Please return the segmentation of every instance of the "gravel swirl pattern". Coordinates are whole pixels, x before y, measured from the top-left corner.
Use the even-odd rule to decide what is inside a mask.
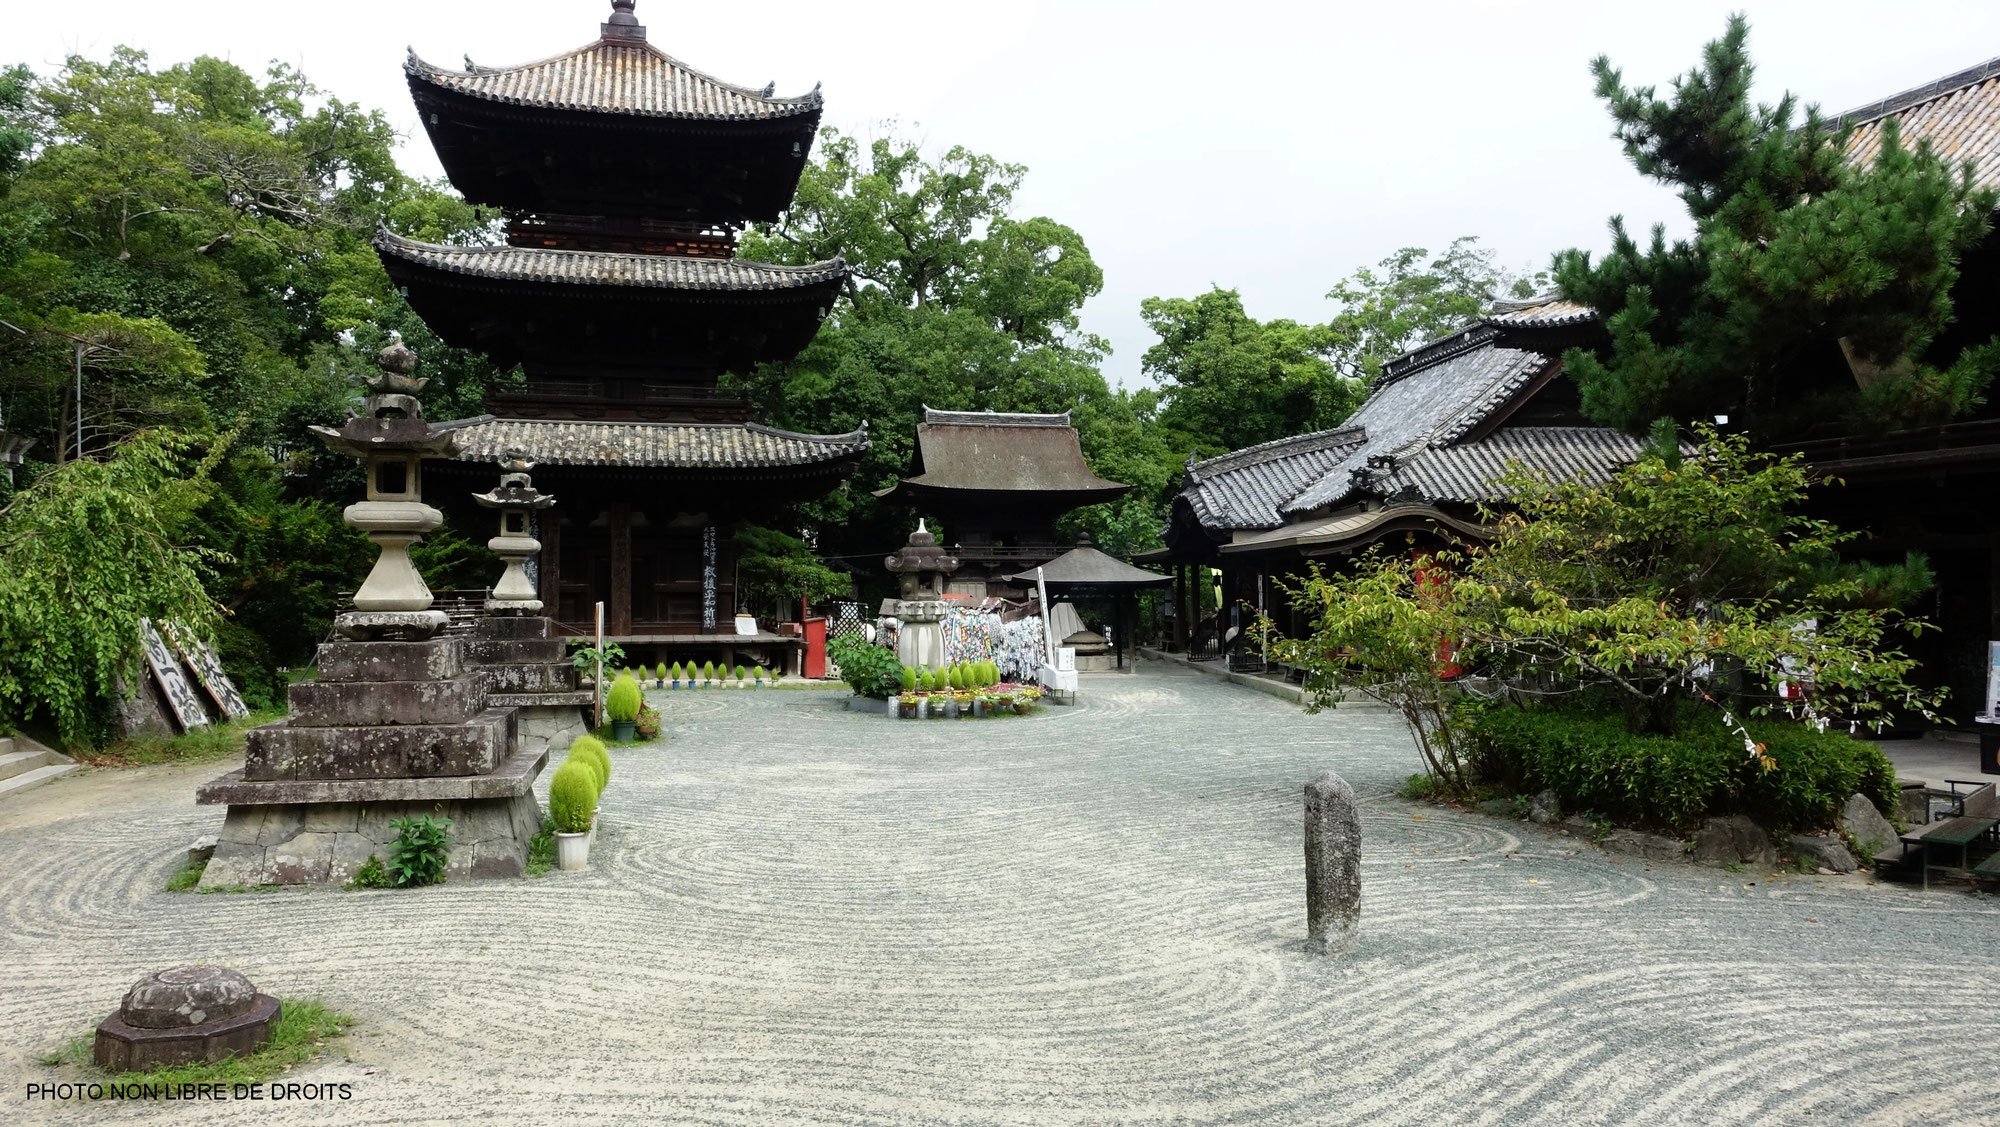
[[[668,735],[658,746],[617,751],[591,871],[405,891],[185,895],[161,891],[187,842],[219,821],[191,792],[214,768],[83,775],[0,804],[1,1073],[7,1117],[20,1122],[498,1123],[905,1124],[1995,1124],[2000,1086],[2000,913],[1990,901],[1843,879],[1741,874],[1618,858],[1540,828],[1411,803],[1394,794],[1416,757],[1392,713],[1347,708],[1313,716],[1249,690],[1149,663],[1138,677],[1087,677],[1083,703],[1026,720],[907,723],[846,711],[836,692],[654,692]],[[142,972],[194,959],[226,962],[276,994],[318,997],[362,1020],[347,1061],[314,1066],[301,1079],[353,1083],[350,1104],[90,1105],[23,1102],[24,1083],[52,1077],[34,1058],[104,1015]],[[1363,919],[1360,951],[1333,961],[1305,951],[1299,788],[1327,766],[1346,776],[1364,804]]]

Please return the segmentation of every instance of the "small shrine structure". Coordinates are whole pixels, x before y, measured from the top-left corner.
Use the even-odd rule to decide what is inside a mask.
[[[1076,547],[1039,567],[1008,577],[1015,582],[1046,587],[1052,599],[1058,595],[1073,600],[1101,600],[1111,603],[1113,618],[1110,658],[1079,654],[1076,670],[1084,672],[1127,668],[1126,654],[1133,649],[1132,624],[1137,622],[1136,597],[1139,591],[1172,585],[1173,578],[1127,564],[1097,549],[1088,534],[1080,538]],[[1055,646],[1061,649],[1070,638],[1055,638]],[[1048,621],[1056,622],[1051,606]],[[1089,657],[1100,657],[1098,662],[1088,661]]]
[[[1070,415],[941,411],[925,407],[909,475],[876,495],[887,502],[908,507],[939,521],[961,569],[949,582],[949,594],[1018,596],[1022,593],[1012,573],[1052,560],[1065,550],[1054,525],[1061,516],[1079,507],[1115,500],[1133,487],[1099,477],[1085,461]]]

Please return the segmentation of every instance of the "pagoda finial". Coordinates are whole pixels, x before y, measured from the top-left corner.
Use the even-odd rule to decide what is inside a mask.
[[[613,12],[609,20],[601,25],[601,37],[605,39],[635,39],[644,40],[646,36],[646,28],[639,24],[634,13],[635,0],[612,0]]]

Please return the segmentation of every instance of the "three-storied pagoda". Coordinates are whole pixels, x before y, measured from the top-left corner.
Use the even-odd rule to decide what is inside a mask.
[[[734,636],[733,527],[837,488],[869,446],[865,429],[841,435],[791,434],[750,421],[748,399],[717,386],[720,373],[791,358],[812,339],[848,275],[840,258],[793,268],[735,258],[736,234],[748,223],[776,220],[795,193],[822,115],[820,93],[786,98],[717,81],[651,45],[629,0],[616,0],[596,42],[520,67],[440,68],[411,55],[405,66],[414,101],[451,183],[473,201],[502,209],[506,246],[436,246],[381,232],[375,249],[413,308],[443,340],[524,369],[525,385],[488,395],[490,419],[461,429],[459,466],[484,483],[511,452],[538,465],[537,478],[563,504],[539,520],[538,596],[564,633],[587,632],[597,601],[607,606],[607,632],[635,656],[656,659],[786,643],[774,635]]]

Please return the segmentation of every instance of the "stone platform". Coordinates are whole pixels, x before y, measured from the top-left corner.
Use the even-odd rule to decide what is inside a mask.
[[[517,711],[488,700],[493,676],[467,662],[466,640],[448,637],[417,641],[342,641],[319,647],[319,680],[291,685],[289,717],[248,733],[244,767],[197,789],[197,803],[230,807],[200,886],[335,883],[351,879],[373,855],[387,862],[397,819],[435,813],[452,820],[448,878],[520,877],[541,820],[532,785],[547,760],[546,740],[522,745]],[[487,644],[547,649],[527,640]]]

